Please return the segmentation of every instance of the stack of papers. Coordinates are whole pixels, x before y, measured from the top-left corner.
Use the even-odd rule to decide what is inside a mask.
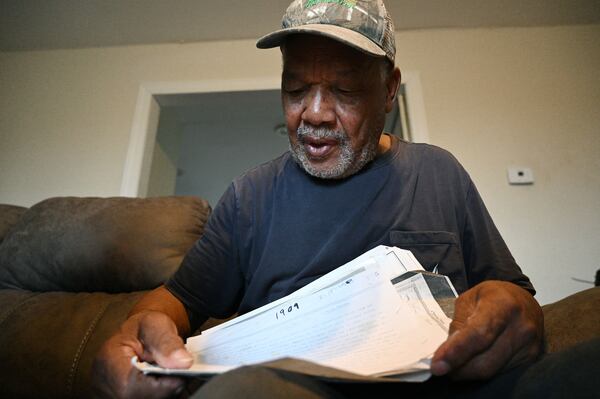
[[[434,352],[447,337],[456,292],[447,277],[425,272],[411,252],[394,247],[379,246],[287,296],[188,339],[186,345],[195,361],[189,370],[166,369],[133,359],[134,365],[143,372],[184,375],[211,375],[221,373],[243,365],[258,364],[310,374],[326,379],[379,380],[383,377],[407,381],[422,381],[429,377],[430,361]]]

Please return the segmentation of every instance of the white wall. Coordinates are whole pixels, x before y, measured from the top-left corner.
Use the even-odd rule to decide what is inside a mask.
[[[410,31],[397,33],[398,63],[404,69],[420,73],[431,141],[452,151],[471,173],[517,260],[537,285],[541,303],[552,301],[588,286],[571,281],[572,276],[591,279],[600,265],[600,209],[600,114],[597,110],[600,98],[600,25],[575,27]],[[29,205],[47,197],[61,195],[118,196],[139,85],[148,81],[273,78],[279,75],[280,63],[278,50],[256,51],[252,40],[225,42],[9,53],[0,53],[0,202]],[[514,187],[506,185],[505,168],[512,164],[531,166],[537,178],[532,187]]]
[[[280,57],[275,51],[260,52],[254,48],[253,41],[237,41],[176,45],[139,46],[93,49],[0,53],[0,202],[26,205],[30,205],[50,196],[72,195],[85,196],[118,196],[139,87],[142,82],[169,81],[200,81],[209,79],[277,77],[280,72]]]

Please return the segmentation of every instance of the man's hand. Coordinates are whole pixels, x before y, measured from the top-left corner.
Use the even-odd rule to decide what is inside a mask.
[[[456,301],[454,319],[451,324],[448,339],[437,349],[432,360],[431,370],[434,375],[449,375],[457,379],[485,379],[491,377],[500,371],[508,369],[536,358],[542,349],[543,326],[543,316],[540,306],[530,293],[515,284],[498,281],[486,281],[476,286],[459,296]]]
[[[115,398],[157,398],[172,397],[184,388],[184,380],[173,377],[162,377],[147,376],[141,373],[131,365],[131,358],[135,355],[141,360],[156,363],[161,366],[171,368],[189,368],[193,361],[192,356],[187,352],[173,320],[163,313],[155,311],[145,311],[133,315],[123,323],[118,333],[111,337],[104,345],[96,357],[93,368],[93,379],[94,389],[99,396]]]

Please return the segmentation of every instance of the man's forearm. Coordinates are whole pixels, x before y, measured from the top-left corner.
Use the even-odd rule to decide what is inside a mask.
[[[191,332],[190,321],[186,310],[183,304],[163,286],[161,286],[143,296],[137,304],[133,307],[128,316],[129,317],[147,311],[156,311],[164,313],[172,319],[176,326],[180,336],[185,337],[189,336]]]

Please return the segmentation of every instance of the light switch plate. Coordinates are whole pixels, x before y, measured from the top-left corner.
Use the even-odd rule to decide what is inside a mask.
[[[514,185],[529,185],[534,183],[534,178],[532,169],[528,167],[508,167],[508,180],[509,184]]]

